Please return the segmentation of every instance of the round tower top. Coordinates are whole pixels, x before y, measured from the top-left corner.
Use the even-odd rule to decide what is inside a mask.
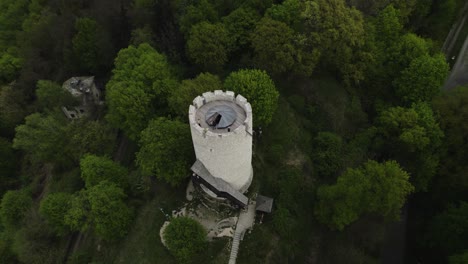
[[[203,93],[202,95],[195,98],[189,108],[189,118],[190,124],[198,130],[206,132],[211,132],[215,134],[222,134],[234,132],[239,129],[246,130],[251,133],[252,121],[252,111],[251,106],[243,96],[239,95],[235,96],[234,92],[217,90],[216,91]]]

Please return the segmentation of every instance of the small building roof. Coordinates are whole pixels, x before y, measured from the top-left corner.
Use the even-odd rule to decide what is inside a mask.
[[[220,178],[214,177],[206,168],[202,162],[197,159],[193,165],[192,164],[191,170],[195,173],[197,181],[202,181],[206,187],[220,197],[224,197],[241,206],[244,207],[248,204],[248,198],[237,190],[232,187],[229,183]]]
[[[271,213],[274,199],[266,196],[261,195],[257,195],[256,202],[256,210],[259,211],[267,213]]]

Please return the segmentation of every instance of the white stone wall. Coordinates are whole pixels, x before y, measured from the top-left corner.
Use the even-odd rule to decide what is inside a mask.
[[[221,178],[230,184],[234,188],[242,192],[246,191],[252,181],[253,171],[251,163],[252,157],[252,111],[251,106],[243,96],[239,95],[235,96],[233,92],[227,91],[225,92],[218,90],[213,92],[208,92],[194,99],[193,104],[189,108],[189,119],[192,138],[197,159],[201,161],[214,177]],[[243,108],[246,113],[246,118],[243,124],[230,132],[216,133],[204,128],[200,127],[195,120],[196,110],[205,104],[215,100],[225,100],[234,102]]]

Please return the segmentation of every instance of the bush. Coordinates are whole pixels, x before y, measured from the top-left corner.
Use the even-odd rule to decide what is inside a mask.
[[[206,232],[204,228],[196,221],[187,217],[180,217],[172,220],[164,232],[164,237],[167,246],[170,252],[177,258],[180,263],[190,263],[191,259],[199,252],[204,248],[206,237]]]

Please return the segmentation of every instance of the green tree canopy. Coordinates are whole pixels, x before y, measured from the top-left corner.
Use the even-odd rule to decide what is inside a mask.
[[[140,141],[140,150],[136,155],[136,161],[144,174],[150,175],[154,174],[157,177],[175,186],[179,184],[188,176],[190,167],[193,160],[193,152],[189,126],[179,121],[172,121],[165,118],[158,118],[151,121],[146,129],[142,133]]]
[[[190,218],[186,217],[179,217],[171,220],[170,224],[166,228],[164,232],[164,236],[165,242],[170,252],[182,263],[189,263],[192,258],[198,253],[202,251],[206,243],[206,236],[207,232],[198,222]]]
[[[377,119],[376,123],[383,142],[381,147],[383,152],[397,160],[411,173],[411,181],[418,191],[426,189],[438,165],[438,159],[437,152],[442,142],[443,134],[439,126],[429,105],[425,103],[415,103],[409,108],[397,107],[393,107],[383,111]]]
[[[362,48],[365,43],[365,37],[364,20],[362,15],[358,10],[348,7],[344,0],[309,0],[304,2],[304,8],[301,14],[304,25],[304,30],[308,39],[312,42],[312,46],[318,49],[322,55],[321,60],[324,64],[338,71],[346,81],[351,80],[357,82],[363,79],[363,63],[360,62]]]
[[[3,136],[14,136],[14,131],[16,126],[23,122],[23,120],[26,115],[26,105],[24,95],[17,89],[13,87],[9,86],[0,87],[0,131]]]
[[[116,145],[116,131],[110,128],[108,124],[103,122],[89,120],[85,118],[81,118],[83,119],[75,120],[66,126],[67,144],[64,152],[68,153],[77,164],[81,158],[86,154],[92,154],[104,156],[107,155],[112,155]]]
[[[257,11],[251,8],[245,7],[240,7],[233,11],[227,16],[223,17],[222,21],[229,34],[234,40],[233,47],[234,49],[239,50],[246,47],[250,42],[250,35],[253,31],[257,22],[261,18]]]
[[[72,40],[74,56],[77,58],[81,69],[92,73],[96,72],[98,65],[98,59],[100,55],[98,44],[98,25],[96,21],[92,19],[84,17],[85,18],[78,18],[75,23],[75,27],[76,33]]]
[[[2,52],[0,49],[0,82],[3,83],[8,83],[14,80],[18,77],[18,73],[22,65],[23,60],[19,57],[18,50],[16,47],[11,47]]]
[[[132,220],[132,211],[124,202],[125,197],[124,191],[115,184],[107,181],[103,181],[88,190],[87,192],[90,208],[90,216],[94,225],[97,234],[104,239],[109,240],[120,238],[127,234],[130,225]]]
[[[192,27],[192,26],[204,21],[213,23],[218,20],[218,14],[214,7],[209,0],[201,0],[196,4],[189,5],[185,10],[185,13],[180,17],[179,24],[181,32],[185,34],[189,33]]]
[[[332,185],[325,185],[320,187],[317,192],[318,200],[318,204],[315,210],[316,215],[321,222],[326,224],[331,228],[341,230],[346,226],[357,220],[362,214],[372,213],[377,214],[390,219],[398,219],[400,215],[400,209],[404,205],[406,198],[415,188],[409,183],[409,176],[405,171],[401,169],[398,163],[394,161],[388,161],[384,163],[378,163],[375,161],[369,161],[361,167],[356,169],[349,169],[339,177],[336,184]]]
[[[4,193],[6,191],[13,188],[16,183],[18,183],[18,180],[16,176],[17,162],[17,155],[14,151],[12,147],[12,143],[6,139],[0,136],[0,195],[1,197]]]
[[[343,159],[343,142],[342,138],[338,135],[330,132],[319,132],[317,136],[314,138],[313,142],[312,159],[314,163],[314,168],[320,177],[325,178],[332,176],[338,172],[342,165]]]
[[[252,106],[253,116],[253,123],[255,127],[268,125],[271,121],[277,106],[279,94],[273,81],[265,71],[254,69],[243,69],[232,73],[225,79],[224,84],[225,89],[232,91],[245,97]]]
[[[36,87],[37,104],[42,111],[46,109],[50,110],[62,107],[63,106],[73,106],[77,104],[77,99],[66,90],[56,83],[48,80],[38,80]]]
[[[90,206],[86,191],[84,189],[80,191],[75,193],[71,198],[70,205],[69,209],[64,217],[64,223],[72,229],[70,230],[84,232],[89,228],[90,224]]]
[[[468,119],[468,86],[457,88],[446,92],[435,98],[433,102],[434,111],[440,116],[439,120],[441,129],[445,132],[445,136],[442,147],[442,160],[441,167],[439,171],[441,175],[440,179],[439,186],[445,186],[453,194],[456,192],[464,192],[468,187],[468,165],[465,158],[468,157],[468,126],[465,124]]]
[[[254,32],[252,34],[252,46],[255,52],[255,61],[258,66],[273,74],[278,74],[283,73],[291,69],[294,64],[295,58],[295,48],[293,44],[294,33],[292,29],[287,25],[285,23],[273,20],[267,17],[262,19],[257,25]]]
[[[42,217],[44,217],[49,225],[59,234],[65,234],[69,229],[65,222],[65,216],[70,208],[72,198],[72,194],[58,192],[60,193],[51,193],[41,200],[39,211]]]
[[[149,120],[158,112],[162,112],[166,110],[167,106],[166,98],[170,88],[173,84],[172,76],[169,65],[165,57],[147,44],[142,44],[137,47],[131,46],[120,51],[115,61],[115,66],[111,80],[107,83],[106,88],[107,92],[106,99],[109,109],[108,113],[106,117],[110,124],[121,129],[133,140],[137,140],[142,130],[146,127]]]
[[[113,161],[107,157],[101,157],[93,155],[86,155],[80,160],[81,175],[88,189],[96,185],[105,180],[113,183],[122,188],[127,188],[129,184],[128,179],[128,172],[126,168]]]
[[[279,4],[274,4],[266,10],[265,15],[277,21],[280,21],[295,29],[300,28],[301,19],[300,17],[302,9],[301,1],[297,0],[286,0]]]
[[[4,226],[8,228],[19,227],[22,223],[27,210],[31,207],[32,203],[32,199],[25,191],[21,190],[10,190],[4,194],[0,204],[0,217]]]
[[[396,91],[398,96],[399,96],[406,102],[430,101],[435,95],[439,93],[442,86],[449,72],[449,67],[442,54],[437,55],[432,57],[428,55],[422,56],[413,60],[410,64],[409,67],[402,71],[401,76],[395,80]]]
[[[431,245],[441,248],[449,255],[456,253],[467,248],[468,248],[468,202],[461,202],[457,205],[449,205],[444,211],[433,218],[430,224],[429,239],[426,241]]]
[[[43,162],[49,162],[62,160],[66,158],[62,152],[65,147],[66,139],[64,136],[66,127],[65,120],[60,120],[50,115],[46,115],[35,113],[25,118],[25,124],[21,125],[16,128],[16,134],[13,143],[13,147],[24,151],[29,154],[33,160]]]
[[[201,23],[194,25],[190,31],[187,43],[186,54],[196,64],[200,66],[205,70],[213,70],[217,71],[221,69],[228,60],[229,54],[233,45],[232,46],[233,39],[222,23],[213,24],[206,22],[201,22]]]
[[[223,89],[221,80],[218,76],[208,73],[200,73],[197,77],[193,79],[183,80],[176,89],[173,89],[169,98],[168,97],[169,105],[174,113],[185,119],[187,115],[189,105],[190,105],[195,97],[200,95],[205,92],[210,91]]]

